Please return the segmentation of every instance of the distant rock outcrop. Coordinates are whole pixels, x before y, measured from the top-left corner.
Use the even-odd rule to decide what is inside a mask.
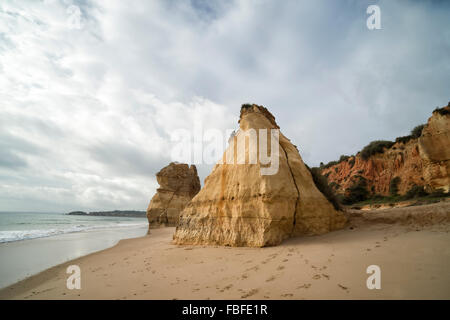
[[[254,246],[258,247],[276,245],[291,236],[322,234],[344,226],[346,219],[341,212],[336,211],[314,184],[311,174],[303,162],[297,149],[285,136],[279,133],[279,141],[276,145],[278,152],[278,171],[274,174],[261,175],[261,168],[265,167],[258,158],[254,165],[247,162],[240,164],[235,159],[250,159],[248,145],[243,154],[233,154],[238,143],[231,143],[227,149],[221,162],[215,165],[211,174],[206,178],[204,187],[192,200],[181,213],[173,241],[178,244],[213,244],[235,246]],[[272,114],[265,107],[254,105],[244,105],[241,110],[240,129],[230,140],[235,142],[243,138],[250,129],[254,129],[259,140],[261,136],[259,129],[279,129]],[[231,163],[226,159],[229,152],[235,156]],[[270,155],[272,150],[268,147]]]
[[[157,180],[160,186],[151,200],[147,210],[147,216],[150,227],[163,226],[175,226],[178,222],[178,218],[181,211],[186,205],[200,190],[200,182],[195,165],[188,166],[187,164],[171,163],[156,174]]]
[[[68,215],[74,215],[93,216],[103,216],[124,217],[136,217],[138,218],[147,216],[145,211],[127,210],[115,210],[113,211],[109,211],[89,212],[89,213],[81,211],[77,211],[69,212]]]
[[[388,148],[384,148],[382,152],[376,153],[365,159],[359,152],[356,156],[347,157],[342,161],[330,166],[323,168],[321,173],[327,177],[328,181],[337,193],[345,194],[358,179],[364,178],[369,194],[389,195],[393,179],[397,177],[397,193],[402,195],[415,186],[423,186],[427,192],[433,192],[439,189],[449,193],[450,179],[450,105],[435,110],[424,127],[419,137],[404,137],[400,138]]]

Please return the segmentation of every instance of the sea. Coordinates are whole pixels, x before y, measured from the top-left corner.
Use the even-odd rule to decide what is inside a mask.
[[[145,236],[148,230],[148,222],[146,218],[98,216],[70,215],[62,213],[24,212],[0,212],[0,289],[54,266],[91,253],[109,248],[117,244],[120,240]]]
[[[146,218],[117,217],[97,216],[69,215],[62,213],[23,212],[0,212],[0,243],[47,237],[68,233],[81,232],[109,229],[137,227],[148,225]]]

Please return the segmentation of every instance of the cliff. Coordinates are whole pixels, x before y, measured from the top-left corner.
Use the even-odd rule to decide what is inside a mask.
[[[165,225],[163,226],[175,226],[178,222],[179,214],[189,201],[197,194],[200,189],[200,182],[195,165],[188,166],[187,164],[171,163],[159,171],[156,175],[157,180],[160,186],[151,200],[147,210],[147,217],[149,221],[149,227]]]
[[[422,134],[418,141],[419,148],[423,165],[423,178],[428,188],[432,190],[443,189],[447,192],[449,192],[450,184],[450,180],[449,176],[450,172],[450,102],[448,106],[434,111],[432,117],[430,117],[426,126],[422,132]]]
[[[322,234],[344,226],[346,219],[341,212],[336,211],[314,184],[311,174],[303,162],[296,147],[281,132],[272,150],[273,135],[270,139],[270,129],[279,129],[272,114],[265,107],[254,105],[244,105],[241,109],[241,114],[239,122],[240,128],[234,137],[230,139],[230,143],[221,161],[215,165],[211,173],[205,180],[205,185],[181,213],[174,237],[174,244],[213,244],[235,246],[253,246],[257,247],[275,245],[292,236]],[[253,164],[250,160],[254,155],[249,142],[240,153],[238,147],[239,141],[244,141],[252,129],[259,141],[267,133],[268,154],[277,156],[271,159],[278,164],[277,170],[268,174],[262,174],[266,165],[262,164],[259,156]],[[259,131],[259,129],[269,129],[266,133]]]
[[[369,194],[389,195],[394,184],[398,194],[402,195],[415,186],[423,186],[427,192],[432,192],[438,190],[449,191],[450,155],[450,106],[446,106],[433,112],[427,123],[423,128],[419,137],[415,138],[410,136],[399,138],[389,147],[384,147],[381,151],[371,155],[367,159],[362,152],[321,170],[322,174],[326,176],[331,187],[340,194],[344,194],[361,179],[365,180],[366,187]]]

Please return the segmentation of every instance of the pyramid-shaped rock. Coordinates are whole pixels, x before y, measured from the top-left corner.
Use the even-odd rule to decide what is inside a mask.
[[[157,180],[160,186],[151,200],[147,210],[147,216],[150,227],[165,226],[176,226],[181,212],[187,204],[200,190],[200,182],[195,165],[190,166],[186,164],[172,162],[167,166],[160,170],[156,175]]]
[[[174,237],[174,244],[213,244],[235,246],[253,246],[257,247],[275,245],[292,236],[321,234],[343,227],[346,221],[342,212],[336,211],[333,206],[316,187],[309,171],[303,162],[297,149],[283,134],[279,133],[279,141],[273,149],[278,152],[278,169],[275,174],[263,174],[261,169],[268,166],[262,164],[259,156],[255,164],[249,163],[251,147],[248,141],[243,154],[238,152],[239,141],[252,129],[257,132],[258,140],[262,137],[260,129],[275,129],[279,129],[272,114],[265,107],[254,105],[244,105],[241,110],[239,131],[229,140],[231,141],[221,161],[214,167],[212,172],[205,180],[205,185],[181,213]],[[270,133],[266,134],[268,154],[272,154]],[[243,157],[247,160],[242,164]],[[229,154],[233,154],[230,160]]]

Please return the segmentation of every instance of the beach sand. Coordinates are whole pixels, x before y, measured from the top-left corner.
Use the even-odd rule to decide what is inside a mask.
[[[139,226],[128,227],[62,234],[54,236],[4,243],[0,243],[0,288],[4,287],[56,265],[101,250],[112,247],[122,239],[141,237],[147,233],[148,227],[146,226],[140,227]]]
[[[281,246],[262,248],[245,248],[205,246],[178,246],[171,244],[174,228],[153,229],[151,234],[140,238],[122,240],[114,247],[79,258],[47,270],[1,290],[0,299],[245,299],[450,299],[450,229],[448,225],[434,225],[420,228],[393,224],[353,224],[345,229],[319,236],[293,238],[286,241]],[[70,290],[66,288],[66,268],[73,263],[81,267],[81,289]],[[381,289],[368,290],[366,281],[369,276],[366,272],[368,265],[378,265],[381,269]]]

